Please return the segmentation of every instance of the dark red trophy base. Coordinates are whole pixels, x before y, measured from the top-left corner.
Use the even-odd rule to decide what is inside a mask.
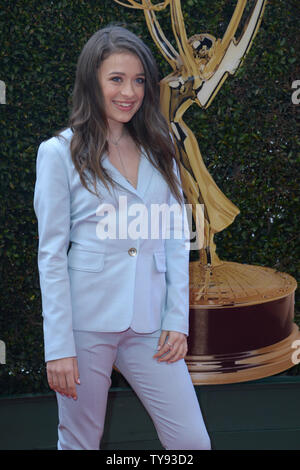
[[[283,279],[282,285],[287,286],[284,297],[266,301],[268,294],[264,296],[264,301],[247,305],[215,305],[210,301],[209,305],[196,305],[195,284],[191,295],[190,320],[188,343],[188,354],[185,358],[192,380],[194,384],[216,384],[249,381],[273,375],[288,369],[294,365],[293,356],[296,346],[295,341],[300,339],[299,327],[294,323],[294,298],[296,283],[294,279],[284,273],[277,273],[273,274],[269,268],[262,268],[269,276],[273,275],[276,281],[279,275]],[[222,265],[223,270],[227,267]]]

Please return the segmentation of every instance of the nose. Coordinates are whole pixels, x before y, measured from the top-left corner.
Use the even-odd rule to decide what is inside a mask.
[[[133,83],[132,84],[131,80],[126,80],[125,82],[124,80],[123,86],[121,92],[121,93],[125,98],[125,96],[129,98],[134,96],[135,95],[135,91]]]

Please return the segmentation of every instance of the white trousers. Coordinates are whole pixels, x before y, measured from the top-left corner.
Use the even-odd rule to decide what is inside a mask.
[[[162,446],[166,449],[180,450],[184,449],[193,450],[211,450],[210,439],[207,432],[193,384],[184,359],[179,360],[173,363],[159,362],[152,356],[157,352],[158,336],[157,332],[149,334],[136,333],[130,328],[124,331],[115,333],[74,331],[76,349],[81,385],[76,385],[77,391],[77,400],[57,394],[59,416],[58,437],[58,450],[98,450],[104,429],[108,392],[111,385],[111,378],[112,368],[114,363],[140,399],[152,419]]]

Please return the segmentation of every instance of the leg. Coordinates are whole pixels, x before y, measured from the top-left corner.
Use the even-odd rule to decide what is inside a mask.
[[[58,445],[58,450],[98,450],[103,431],[106,411],[108,391],[111,385],[111,378],[112,366],[115,359],[117,350],[118,334],[110,333],[99,333],[79,331],[74,331],[80,379],[81,384],[77,386],[77,391],[78,397],[76,401],[70,398],[57,394],[58,408],[59,408]]]
[[[120,342],[115,364],[135,391],[145,407],[152,419],[161,442],[165,449],[181,450],[185,449],[192,450],[198,449],[205,450],[211,450],[210,439],[208,435],[194,387],[184,359],[168,364],[164,362],[159,363],[153,357],[156,351],[158,338],[136,333],[130,330],[128,334],[124,336]]]

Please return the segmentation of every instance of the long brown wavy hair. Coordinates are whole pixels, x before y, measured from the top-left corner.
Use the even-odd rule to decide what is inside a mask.
[[[92,192],[87,185],[87,181],[91,176],[96,195],[100,196],[97,189],[97,178],[99,178],[109,191],[108,181],[113,187],[115,183],[103,167],[101,163],[103,154],[108,150],[107,138],[108,134],[108,124],[105,111],[103,94],[97,76],[97,72],[102,62],[114,53],[127,52],[135,54],[140,60],[143,66],[145,74],[145,92],[143,102],[141,106],[130,122],[125,124],[128,131],[138,147],[143,147],[149,160],[164,178],[174,196],[179,203],[184,202],[178,187],[180,183],[173,172],[173,161],[179,167],[174,146],[171,139],[168,125],[160,110],[159,91],[159,73],[153,56],[150,50],[138,36],[121,26],[111,25],[95,32],[83,48],[78,60],[75,81],[72,98],[72,106],[69,121],[69,126],[73,132],[70,146],[73,163],[79,174],[81,182],[85,188]]]

